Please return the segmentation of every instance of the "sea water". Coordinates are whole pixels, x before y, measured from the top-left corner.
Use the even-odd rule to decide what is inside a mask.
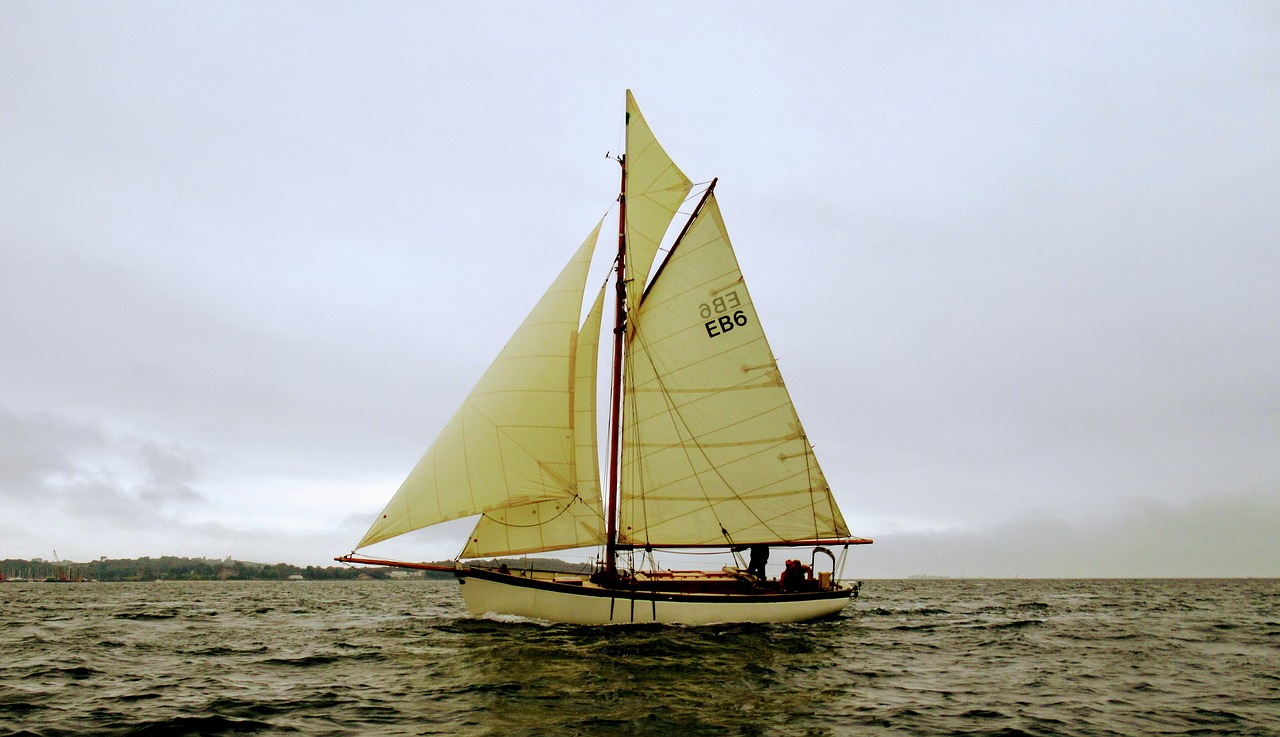
[[[0,735],[162,735],[203,734],[398,735],[743,735],[978,734],[989,735],[1280,734],[1280,580],[926,580],[865,582],[862,597],[833,620],[796,625],[652,626],[583,627],[466,616],[453,581],[265,582],[0,584]]]

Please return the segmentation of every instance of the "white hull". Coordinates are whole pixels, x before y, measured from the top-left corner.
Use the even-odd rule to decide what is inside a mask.
[[[676,623],[693,625],[719,623],[779,623],[804,621],[834,616],[846,606],[857,589],[848,588],[804,594],[689,594],[661,592],[611,590],[584,583],[546,581],[463,568],[457,572],[467,610],[474,615],[512,615],[561,623],[582,624]]]

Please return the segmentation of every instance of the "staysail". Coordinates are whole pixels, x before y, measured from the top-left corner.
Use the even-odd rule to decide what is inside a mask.
[[[600,228],[599,223],[514,334],[369,529],[357,547],[363,547],[420,528],[458,518],[549,502],[568,503],[579,495],[575,406],[579,318],[587,273]],[[594,426],[584,430],[594,437]]]
[[[605,541],[605,520],[601,502],[596,423],[597,362],[600,331],[606,289],[602,286],[579,331],[574,360],[575,367],[573,409],[577,483],[577,495],[567,500],[556,499],[491,511],[481,517],[460,556],[465,558],[522,554],[603,545]]]
[[[756,314],[713,194],[664,266],[631,319],[625,386],[619,541],[634,546],[735,545],[846,537],[849,533],[794,408]]]

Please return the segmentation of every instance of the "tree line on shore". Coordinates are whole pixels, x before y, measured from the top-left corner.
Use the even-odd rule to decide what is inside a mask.
[[[0,581],[44,581],[57,582],[96,581],[111,582],[233,580],[351,580],[366,578],[453,578],[453,574],[448,572],[372,567],[330,566],[298,566],[284,563],[266,564],[226,559],[163,556],[129,559],[114,559],[105,557],[89,562],[51,561],[40,559],[0,559]],[[583,570],[583,565],[552,559],[504,559],[478,563],[495,567],[506,564],[515,570],[527,567],[577,573]],[[449,565],[451,561],[437,561],[437,565]]]
[[[202,580],[288,580],[300,578],[306,580],[348,580],[366,577],[382,578],[388,576],[386,571],[359,569],[347,566],[305,567],[282,563],[266,564],[226,559],[194,558],[163,556],[131,559],[102,558],[87,562],[51,561],[40,559],[7,559],[0,561],[0,581],[148,581],[167,580],[191,581]]]

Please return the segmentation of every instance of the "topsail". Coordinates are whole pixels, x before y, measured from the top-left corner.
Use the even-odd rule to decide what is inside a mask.
[[[626,273],[633,286],[629,291],[628,309],[634,312],[642,291],[633,285],[644,285],[664,236],[677,210],[692,188],[692,183],[674,163],[656,139],[642,115],[630,91],[627,95],[625,180],[626,225]]]

